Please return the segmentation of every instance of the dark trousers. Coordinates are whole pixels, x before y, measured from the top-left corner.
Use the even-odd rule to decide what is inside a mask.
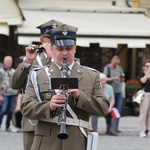
[[[6,129],[9,128],[11,119],[12,119],[12,114],[14,110],[16,102],[16,99],[17,95],[5,96],[7,95],[3,96],[3,100],[4,99],[1,106],[0,115],[0,125],[1,125],[3,118],[4,114],[7,113],[6,125]]]
[[[22,117],[22,113],[21,112],[17,112],[16,114],[15,112],[16,125],[14,125],[18,128],[21,128]]]
[[[106,132],[109,132],[110,131],[111,123],[112,118],[111,113],[109,113],[105,116],[106,122]]]
[[[122,93],[115,93],[115,103],[114,107],[118,109],[118,110],[121,115],[122,105]],[[114,125],[113,125],[117,133],[118,130],[120,118],[118,118],[117,120],[116,118]]]

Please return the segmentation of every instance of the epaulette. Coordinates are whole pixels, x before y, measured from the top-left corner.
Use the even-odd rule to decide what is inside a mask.
[[[86,66],[80,65],[80,68],[84,68],[89,70],[97,72],[97,70],[93,68]]]

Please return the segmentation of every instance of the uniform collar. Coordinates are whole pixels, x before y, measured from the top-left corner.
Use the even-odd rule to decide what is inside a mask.
[[[80,65],[76,63],[74,63],[70,65],[71,67],[72,65],[70,77],[78,77],[78,80],[81,80],[83,77],[83,73],[81,68],[80,70]],[[59,67],[62,68],[53,62],[50,66],[49,71],[51,75],[51,77],[61,77],[61,73],[60,72]]]
[[[70,71],[71,71],[74,64],[74,60],[68,67]],[[55,63],[56,65],[59,69],[60,71],[62,67],[63,66],[60,66]]]

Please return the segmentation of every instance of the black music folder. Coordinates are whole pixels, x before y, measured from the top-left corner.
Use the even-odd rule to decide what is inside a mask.
[[[51,89],[60,89],[65,86],[67,89],[78,89],[78,78],[51,78]]]

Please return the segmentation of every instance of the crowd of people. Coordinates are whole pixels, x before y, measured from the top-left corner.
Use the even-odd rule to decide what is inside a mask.
[[[125,79],[125,75],[121,66],[120,65],[120,59],[118,55],[113,56],[109,64],[106,65],[101,73],[95,69],[84,66],[79,63],[75,57],[76,49],[76,35],[78,28],[70,25],[65,24],[55,20],[51,20],[37,27],[40,31],[40,36],[39,40],[41,44],[39,45],[32,44],[27,46],[25,50],[26,55],[22,63],[20,63],[16,69],[12,68],[13,60],[11,56],[6,56],[3,62],[3,66],[0,70],[0,99],[1,103],[0,112],[0,127],[5,113],[7,116],[5,127],[7,132],[23,132],[23,138],[24,150],[35,150],[44,148],[46,150],[50,147],[54,150],[62,149],[67,150],[72,146],[72,150],[81,149],[85,150],[87,145],[87,137],[89,132],[98,132],[97,126],[99,116],[104,116],[106,121],[106,135],[119,136],[120,131],[119,126],[120,117],[115,117],[111,114],[114,113],[114,108],[121,117],[122,109],[122,85]],[[149,72],[150,62],[146,62],[143,68],[143,72],[140,76],[140,80],[143,88],[145,88],[145,94],[144,99],[140,105],[140,130],[139,137],[146,137],[146,135],[150,129],[149,88],[150,81],[149,83],[150,74]],[[60,78],[64,78],[63,73],[67,74],[69,78],[77,78],[78,82],[78,87],[72,88],[70,89],[69,87],[53,89],[52,78],[58,78],[58,81],[61,82]],[[60,131],[60,126],[65,130],[65,136],[67,133],[67,137],[64,137],[64,133],[58,139],[57,135]],[[10,124],[13,114],[15,114],[14,129],[10,130]],[[67,70],[64,69],[65,61],[67,65]],[[71,86],[68,81],[67,85]],[[68,138],[65,140],[62,138]]]

